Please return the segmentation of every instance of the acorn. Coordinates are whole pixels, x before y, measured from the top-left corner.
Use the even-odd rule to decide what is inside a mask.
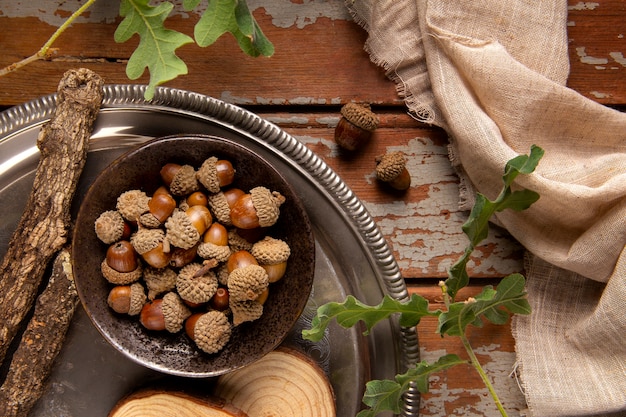
[[[223,262],[227,261],[231,254],[231,250],[228,244],[228,232],[226,228],[219,223],[213,223],[205,233],[203,236],[202,243],[198,246],[198,250],[197,252],[199,256],[205,259],[214,259],[218,262]]]
[[[176,333],[182,329],[185,320],[191,315],[191,311],[189,309],[183,302],[180,296],[174,292],[168,292],[163,296],[161,310],[162,310],[165,324],[165,330],[171,333]]]
[[[219,287],[209,302],[210,308],[220,311],[226,311],[229,307],[229,294],[227,289],[223,287]]]
[[[128,241],[122,240],[110,245],[106,252],[106,261],[108,265],[116,271],[124,273],[134,271],[138,266],[138,254],[131,243]]]
[[[212,223],[213,222],[213,218],[207,206],[203,205],[192,205],[184,212],[189,218],[192,224],[198,232],[202,236]]]
[[[195,276],[197,271],[202,269],[203,265],[199,263],[195,262],[182,268],[179,272],[176,281],[176,288],[181,298],[192,303],[200,304],[208,302],[214,295],[218,288],[218,283],[217,278],[214,272],[210,270],[198,277]]]
[[[166,238],[173,246],[185,249],[189,249],[195,245],[200,241],[201,235],[197,229],[205,222],[205,219],[198,220],[196,217],[196,224],[192,223],[192,219],[184,211],[177,210],[165,221]],[[204,207],[202,206],[193,206],[196,207]]]
[[[349,151],[354,151],[361,148],[368,142],[379,123],[379,119],[371,110],[370,106],[366,104],[347,103],[340,110],[342,116],[339,121],[335,129],[334,136],[335,142],[341,147]]]
[[[269,227],[276,223],[278,219],[280,211],[280,207],[285,201],[285,197],[276,191],[272,192],[264,187],[261,186],[251,189],[249,193],[238,198],[230,212],[230,217],[233,225],[238,228],[243,229],[252,229],[260,227]]]
[[[169,188],[172,195],[177,196],[186,196],[200,189],[200,185],[197,180],[195,169],[190,165],[181,165],[173,163],[167,163],[161,168],[160,173],[161,179]]]
[[[245,250],[239,250],[231,254],[227,262],[227,269],[229,274],[236,269],[239,268],[245,267],[249,265],[258,265],[258,262],[251,253]]]
[[[150,199],[146,193],[140,190],[130,190],[123,193],[117,198],[116,207],[124,219],[131,222],[137,222],[142,214],[149,212],[149,208],[148,203]]]
[[[127,314],[133,316],[140,313],[147,299],[143,286],[139,283],[134,283],[131,285],[121,285],[113,287],[110,291],[107,300],[108,305],[116,312],[122,314]]]
[[[143,275],[143,279],[148,291],[148,299],[153,300],[158,296],[174,289],[175,287],[177,272],[170,267],[160,268],[156,268],[148,266],[144,270]]]
[[[164,192],[158,193],[152,196],[148,203],[149,211],[157,220],[161,223],[165,222],[168,217],[172,214],[177,205],[176,201],[171,194]]]
[[[104,212],[99,215],[94,224],[96,235],[103,243],[110,244],[120,240],[124,236],[126,224],[121,214],[116,210],[110,210]]]
[[[230,161],[217,158],[213,156],[205,160],[198,170],[196,174],[198,180],[209,192],[214,193],[219,192],[221,188],[229,185],[234,181],[235,171]]]
[[[268,275],[269,282],[273,283],[281,279],[285,274],[287,265],[287,261],[290,255],[290,247],[285,241],[267,236],[253,245],[250,252],[264,269],[265,269]]]
[[[199,316],[195,316],[189,326],[191,329],[187,330],[187,323],[186,326],[187,333],[201,350],[207,353],[212,354],[216,353],[223,349],[230,339],[232,329],[227,317],[222,311],[213,310]]]
[[[269,284],[268,275],[264,268],[259,265],[248,265],[248,266],[235,269],[230,274],[228,280],[228,291],[230,300],[239,301],[247,301],[256,300],[265,290]]]
[[[156,299],[146,303],[142,308],[140,315],[140,322],[143,327],[149,330],[160,331],[165,330],[165,320],[162,309],[162,305],[163,299]]]
[[[208,199],[206,195],[206,194],[201,191],[198,191],[191,193],[186,199],[187,204],[191,207],[196,205],[207,206],[208,204]]]
[[[168,241],[162,229],[155,229],[139,228],[131,237],[131,243],[137,252],[147,264],[156,268],[163,268],[169,265],[171,258],[171,252]]]
[[[376,166],[376,175],[377,179],[388,184],[393,188],[397,190],[403,191],[409,188],[411,184],[411,177],[406,167],[406,158],[402,152],[397,151],[384,154],[375,158]]]

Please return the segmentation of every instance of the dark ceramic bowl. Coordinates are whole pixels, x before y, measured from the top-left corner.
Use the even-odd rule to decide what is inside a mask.
[[[86,194],[80,208],[74,230],[72,255],[75,280],[81,302],[91,320],[106,340],[129,358],[149,368],[173,375],[196,377],[216,376],[249,364],[276,348],[284,339],[304,309],[313,283],[315,250],[311,225],[304,208],[295,192],[282,175],[265,160],[241,145],[226,139],[206,136],[176,136],[152,140],[118,158],[98,176]],[[233,185],[246,191],[260,185],[285,195],[286,201],[281,207],[279,220],[271,229],[269,235],[285,240],[290,246],[291,252],[285,277],[270,286],[270,295],[264,306],[264,313],[258,320],[235,327],[229,343],[218,354],[207,354],[198,349],[183,331],[176,334],[148,331],[140,324],[137,316],[131,317],[115,313],[107,306],[107,296],[111,286],[101,275],[100,266],[108,247],[95,236],[94,222],[101,212],[115,208],[117,198],[122,192],[133,189],[142,189],[150,195],[159,185],[159,170],[166,163],[189,164],[197,168],[210,156],[230,160],[236,170],[236,179]]]

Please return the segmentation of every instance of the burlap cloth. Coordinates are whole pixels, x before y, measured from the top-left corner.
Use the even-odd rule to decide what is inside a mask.
[[[469,208],[476,189],[493,199],[500,190],[504,163],[519,153],[528,153],[532,143],[541,146],[546,153],[534,175],[518,177],[518,185],[537,191],[542,197],[531,209],[520,213],[506,210],[495,218],[529,251],[526,261],[527,291],[533,314],[514,318],[513,327],[522,387],[532,416],[626,415],[626,184],[626,115],[598,104],[565,87],[569,69],[566,23],[568,3],[564,0],[537,1],[523,0],[352,0],[347,4],[355,19],[369,32],[365,47],[374,62],[383,67],[395,82],[410,111],[420,120],[443,127],[450,136],[451,159],[461,177],[461,208]]]

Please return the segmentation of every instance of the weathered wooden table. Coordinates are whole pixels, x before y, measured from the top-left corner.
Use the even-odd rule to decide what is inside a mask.
[[[393,84],[378,67],[371,63],[363,45],[367,35],[350,17],[341,0],[282,1],[276,0],[259,0],[248,2],[265,33],[275,45],[276,53],[272,58],[249,58],[242,54],[232,37],[226,36],[200,54],[195,46],[182,47],[179,54],[189,65],[189,74],[166,85],[209,95],[246,108],[275,123],[304,143],[334,169],[363,202],[377,222],[392,248],[410,291],[420,293],[436,303],[440,301],[439,281],[446,276],[447,269],[461,254],[467,242],[460,227],[468,215],[457,208],[457,178],[447,158],[447,135],[441,130],[418,122],[409,115]],[[0,78],[0,105],[2,109],[54,92],[63,72],[72,67],[85,66],[99,73],[111,84],[130,83],[125,74],[125,64],[136,44],[137,38],[121,45],[112,41],[117,22],[118,2],[101,1],[96,4],[57,40],[54,46],[59,49],[50,60],[36,62],[17,72]],[[570,0],[568,24],[571,70],[568,85],[591,100],[619,108],[626,104],[626,4],[619,0],[584,2]],[[35,53],[80,2],[55,1],[19,2],[0,0],[0,68]],[[498,414],[478,375],[468,367],[454,369],[433,377],[430,393],[422,397],[421,412],[423,416],[493,416]],[[524,399],[512,374],[515,362],[514,345],[509,325],[488,327],[470,333],[470,340],[512,415],[525,408]],[[521,260],[523,249],[504,231],[493,227],[488,241],[479,247],[471,263],[471,285],[463,292],[470,296],[486,284],[497,284],[501,276],[522,270]],[[341,105],[351,101],[371,103],[382,121],[373,141],[362,151],[349,156],[339,151],[332,138]],[[401,150],[409,157],[408,168],[412,177],[412,187],[405,193],[392,192],[374,181],[374,157],[389,150]],[[464,353],[460,342],[435,335],[436,321],[426,319],[418,328],[422,359],[433,360],[445,353]],[[168,23],[171,28],[188,33],[199,16],[182,12],[178,5]],[[147,83],[146,77],[133,82]]]

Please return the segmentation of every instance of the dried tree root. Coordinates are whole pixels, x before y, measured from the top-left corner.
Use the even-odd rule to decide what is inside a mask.
[[[68,249],[62,249],[54,260],[52,274],[45,289],[37,299],[33,316],[29,322],[16,351],[13,356],[7,376],[3,384],[0,388],[0,415],[7,417],[27,416],[33,406],[43,393],[45,386],[45,382],[50,373],[53,363],[61,348],[78,302],[78,296],[74,283],[71,266],[70,253]]]
[[[30,311],[47,266],[55,255],[66,243],[70,225],[70,209],[73,196],[87,156],[89,138],[103,98],[103,79],[87,68],[67,71],[59,83],[56,107],[51,119],[42,127],[37,142],[41,155],[37,168],[33,186],[25,210],[8,246],[8,250],[0,266],[0,362],[4,361],[9,346],[16,334],[26,314]]]
[[[333,390],[325,374],[312,360],[301,353],[291,349],[279,348],[252,364],[219,377],[214,394],[241,409],[251,417],[275,416],[288,417],[306,417],[310,416],[327,417],[334,417],[336,412]]]
[[[248,417],[248,415],[232,405],[220,399],[202,399],[179,392],[167,392],[152,390],[148,390],[135,393],[121,400],[110,413],[107,417],[134,417],[157,416],[196,417],[200,416],[207,417]]]

